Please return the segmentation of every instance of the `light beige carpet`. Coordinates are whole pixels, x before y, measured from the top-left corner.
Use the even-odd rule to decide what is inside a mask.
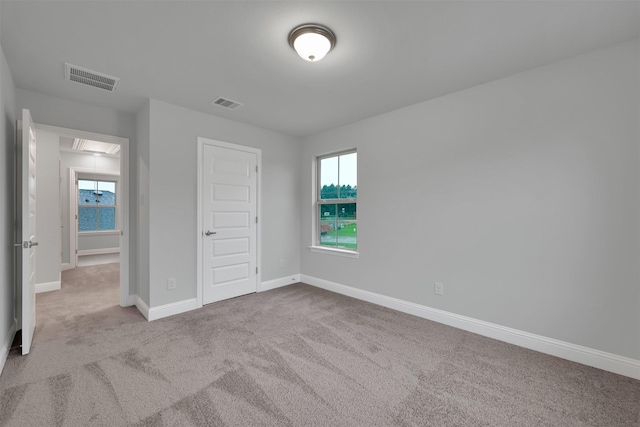
[[[117,280],[117,264],[77,269],[65,275],[62,291],[38,295],[38,325],[31,354],[25,357],[11,354],[0,379],[0,426],[387,426],[640,426],[640,381],[562,360],[301,284],[216,303],[202,309],[148,323],[134,308],[118,308],[118,290],[106,277]]]

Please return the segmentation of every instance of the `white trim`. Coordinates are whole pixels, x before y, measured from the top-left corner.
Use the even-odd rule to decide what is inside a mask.
[[[197,308],[201,308],[203,305],[203,275],[202,271],[203,259],[202,261],[203,253],[202,245],[203,243],[202,229],[203,189],[203,164],[202,166],[204,155],[204,139],[197,137],[197,146],[197,206],[196,210],[197,218],[197,236],[196,243],[197,247],[196,264],[196,302]]]
[[[321,253],[339,256],[351,258],[359,258],[359,252],[346,249],[328,247],[318,246],[309,246],[308,249],[312,252]]]
[[[34,127],[38,130],[67,137],[94,140],[122,145],[126,145],[130,142],[127,138],[97,133],[78,130],[43,124],[34,123]],[[122,148],[120,152],[122,154]]]
[[[185,300],[151,308],[138,296],[130,296],[129,299],[135,298],[135,305],[144,317],[149,321],[157,320],[166,317],[197,309],[197,302],[196,298]]]
[[[69,270],[75,268],[73,267],[72,267],[70,263],[62,263],[61,266],[61,271],[64,271]]]
[[[129,298],[129,226],[130,217],[129,196],[129,187],[130,183],[129,172],[129,139],[115,136],[54,126],[34,123],[35,128],[47,132],[68,137],[95,140],[121,145],[120,156],[120,182],[124,184],[120,186],[119,196],[120,204],[119,204],[121,224],[120,229],[122,231],[120,239],[120,306],[126,306]],[[71,268],[76,267],[73,264]]]
[[[258,292],[262,292],[300,282],[300,274],[293,274],[295,275],[287,276],[267,281],[261,283]]]
[[[147,319],[150,321],[157,320],[162,318],[171,316],[193,310],[197,309],[197,299],[195,298],[186,300],[180,301],[156,307],[151,307],[148,311],[148,315]]]
[[[55,281],[43,283],[37,283],[35,286],[35,292],[36,294],[46,292],[58,290],[62,289],[61,288],[61,281],[59,280]]]
[[[115,235],[119,235],[122,231],[118,229],[119,230],[110,230],[88,231],[79,231],[78,234],[80,236],[96,236]]]
[[[130,288],[129,282],[130,240],[129,228],[130,224],[129,189],[131,181],[129,175],[129,139],[124,139],[121,144],[120,157],[120,206],[120,215],[121,225],[120,227],[121,233],[119,241],[120,251],[120,306],[127,306],[129,298]]]
[[[319,209],[320,205],[328,204],[347,203],[355,203],[357,206],[357,198],[333,199],[326,199],[320,200],[318,193],[320,189],[321,176],[321,160],[351,154],[357,154],[358,150],[356,146],[345,150],[327,153],[313,156],[312,168],[312,189],[311,193],[313,214],[311,218],[312,234],[311,245],[307,248],[312,252],[321,253],[346,257],[355,258],[359,258],[359,251],[342,248],[332,248],[320,245],[320,228]]]
[[[301,275],[301,281],[307,284],[413,315],[526,348],[607,371],[633,378],[640,379],[640,360],[630,358],[522,331],[464,316],[367,291],[306,275]]]
[[[317,162],[317,157],[313,156],[311,161],[312,181],[311,195],[310,206],[312,206],[311,225],[311,240],[310,238],[311,245],[309,248],[318,243],[318,232],[319,228],[318,221],[318,215],[316,211],[317,207],[316,204],[318,195],[317,195],[318,168]]]
[[[14,318],[11,326],[2,344],[2,348],[0,348],[0,375],[2,372],[9,352],[11,348],[11,343],[12,345],[17,329],[17,319]]]
[[[149,308],[147,304],[138,296],[135,296],[135,305],[143,316],[145,317],[145,319],[149,320]]]
[[[202,164],[204,157],[204,144],[208,145],[256,154],[258,171],[256,175],[257,185],[256,191],[257,199],[256,213],[258,220],[256,231],[257,242],[256,243],[256,261],[258,272],[256,275],[256,292],[260,292],[262,271],[261,258],[262,224],[263,220],[261,215],[262,197],[262,149],[251,147],[215,140],[203,137],[197,137],[198,148],[197,155],[197,258],[197,285],[196,308],[201,308],[203,305],[203,285],[202,268],[203,264],[202,259],[203,255],[202,246],[203,239],[202,214],[203,205],[202,201],[203,189],[203,168]]]
[[[118,247],[114,247],[116,248],[104,248],[96,249],[78,250],[77,252],[77,256],[98,255],[115,253],[119,253],[120,252],[120,248]]]
[[[69,173],[69,205],[69,228],[67,231],[69,235],[69,263],[72,269],[77,267],[77,256],[76,252],[77,242],[77,234],[76,230],[77,224],[77,220],[76,216],[77,210],[76,183],[76,176],[73,168],[70,168]]]

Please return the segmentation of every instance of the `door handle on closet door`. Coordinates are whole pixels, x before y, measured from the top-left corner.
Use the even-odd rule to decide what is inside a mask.
[[[215,230],[214,232],[208,230],[203,233],[207,236],[214,235],[212,234],[216,234]]]

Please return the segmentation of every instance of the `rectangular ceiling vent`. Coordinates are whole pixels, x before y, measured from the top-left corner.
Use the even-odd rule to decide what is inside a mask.
[[[224,98],[221,97],[211,102],[211,104],[219,106],[225,108],[233,110],[243,106],[241,103]]]
[[[90,86],[111,92],[115,92],[120,79],[115,77],[109,76],[105,74],[90,70],[67,63],[65,63],[65,79],[74,82]]]

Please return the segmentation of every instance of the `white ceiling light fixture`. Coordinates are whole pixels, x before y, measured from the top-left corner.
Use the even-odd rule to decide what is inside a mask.
[[[298,54],[303,59],[310,62],[316,62],[322,59],[329,51],[333,49],[336,43],[336,38],[333,32],[327,27],[317,24],[304,24],[293,29],[290,33],[288,39],[290,45]]]

